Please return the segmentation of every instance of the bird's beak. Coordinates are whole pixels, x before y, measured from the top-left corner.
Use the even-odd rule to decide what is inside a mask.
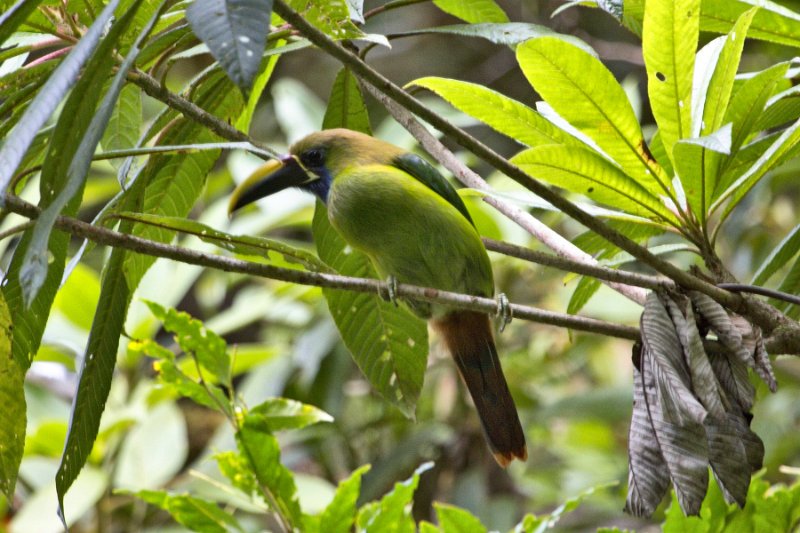
[[[259,167],[233,191],[229,201],[228,212],[230,216],[237,210],[255,201],[290,187],[298,186],[308,182],[312,179],[294,155],[288,155],[279,159],[271,160]]]

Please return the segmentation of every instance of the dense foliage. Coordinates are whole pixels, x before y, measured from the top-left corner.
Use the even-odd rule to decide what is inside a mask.
[[[800,524],[797,423],[800,418],[800,299],[800,241],[794,159],[800,145],[796,50],[800,43],[800,14],[783,5],[745,0],[567,1],[554,10],[489,0],[300,1],[290,0],[100,1],[0,0],[0,249],[3,276],[0,301],[0,512],[11,531],[161,530],[169,522],[196,531],[460,531],[636,528],[662,521],[665,531],[788,530]],[[232,183],[312,130],[338,127],[362,131],[431,157],[464,186],[458,190],[492,253],[497,289],[510,297],[513,321],[497,341],[530,446],[529,462],[500,470],[489,454],[451,362],[422,322],[391,301],[368,258],[347,246],[312,199],[287,192],[228,222],[225,209]],[[399,285],[397,294],[503,315],[499,302]]]

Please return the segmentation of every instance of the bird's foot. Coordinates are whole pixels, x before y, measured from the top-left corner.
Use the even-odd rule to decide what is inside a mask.
[[[512,311],[508,297],[503,293],[499,293],[496,298],[497,304],[497,314],[500,319],[499,330],[502,333],[506,327],[512,320]]]
[[[397,288],[398,284],[397,279],[393,276],[389,276],[386,281],[387,287],[383,290],[379,290],[379,294],[381,298],[385,301],[393,303],[396,306],[398,306],[397,297]]]

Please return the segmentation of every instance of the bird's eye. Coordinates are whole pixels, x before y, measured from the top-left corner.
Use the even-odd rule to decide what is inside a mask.
[[[324,153],[322,149],[318,148],[313,148],[304,152],[301,157],[301,161],[306,167],[310,169],[319,168],[324,165]]]

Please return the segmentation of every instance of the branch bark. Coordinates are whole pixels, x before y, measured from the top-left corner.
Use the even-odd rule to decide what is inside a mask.
[[[387,283],[378,280],[282,268],[271,265],[244,261],[224,256],[212,255],[181,247],[141,238],[87,223],[71,217],[58,216],[54,228],[103,245],[124,248],[138,253],[216,269],[306,285],[381,294],[385,294],[388,289]],[[511,317],[554,326],[632,340],[639,339],[639,330],[635,327],[611,323],[596,319],[553,312],[518,304],[510,304]],[[498,314],[498,302],[493,299],[398,283],[396,293],[399,297],[446,304],[453,307],[483,312],[494,316]],[[41,209],[11,194],[5,196],[5,209],[35,220],[40,215]]]

